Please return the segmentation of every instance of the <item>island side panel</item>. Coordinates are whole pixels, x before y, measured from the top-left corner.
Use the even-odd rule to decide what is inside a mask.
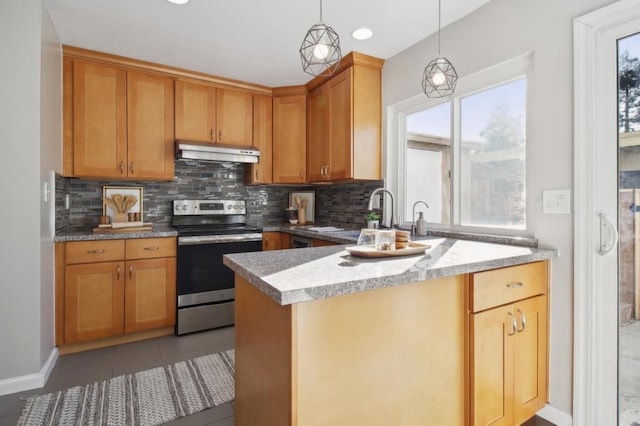
[[[411,424],[420,425],[464,425],[466,421],[466,359],[468,328],[466,320],[467,303],[465,277],[461,275],[296,304],[294,312],[297,380],[297,424],[306,426],[371,425]]]
[[[294,381],[292,369],[292,314],[293,306],[280,306],[237,274],[235,280],[236,301],[235,310],[236,380],[235,426],[272,426],[295,425],[295,421],[292,417],[292,385]]]

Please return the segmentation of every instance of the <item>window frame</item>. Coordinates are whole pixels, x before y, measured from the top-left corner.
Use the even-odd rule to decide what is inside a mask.
[[[441,223],[429,222],[428,227],[435,230],[524,237],[531,236],[531,195],[529,191],[531,163],[530,132],[530,121],[533,87],[532,77],[533,73],[533,53],[523,55],[490,67],[459,79],[455,92],[452,97],[436,99],[429,98],[421,94],[387,107],[387,137],[385,177],[386,186],[390,188],[396,196],[396,217],[401,218],[401,226],[406,229],[412,225],[405,219],[407,144],[406,117],[413,113],[439,105],[446,102],[451,102],[451,177],[450,181],[451,207],[450,223]],[[524,77],[526,81],[526,92],[525,135],[526,139],[525,150],[526,160],[525,183],[525,229],[518,229],[497,227],[467,226],[460,225],[461,192],[459,184],[461,176],[460,163],[461,159],[460,146],[460,104],[462,98],[505,84]],[[385,210],[390,210],[390,206],[385,203]]]

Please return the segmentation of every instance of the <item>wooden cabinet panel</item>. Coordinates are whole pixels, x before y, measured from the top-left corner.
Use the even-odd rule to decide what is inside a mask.
[[[273,97],[273,183],[306,183],[306,95],[292,95],[292,96]]]
[[[513,398],[512,394],[513,378],[513,351],[514,339],[506,334],[516,332],[512,330],[511,306],[492,309],[472,316],[471,324],[472,334],[472,364],[471,368],[472,380],[472,417],[474,426],[489,425],[497,426],[501,425],[508,426],[512,425],[513,413]]]
[[[308,110],[307,159],[307,174],[309,182],[319,182],[329,180],[329,174],[327,173],[330,163],[330,154],[331,156],[329,133],[330,128],[329,111],[328,86],[323,85],[311,92],[308,96]]]
[[[381,69],[357,65],[353,67],[352,83],[353,105],[353,118],[352,131],[353,143],[353,176],[357,179],[382,179],[382,124],[382,82]]]
[[[353,69],[349,69],[342,72],[328,82],[329,99],[330,147],[330,160],[328,174],[332,180],[340,180],[349,178],[354,176],[352,164],[353,154],[352,123],[353,125],[352,78]]]
[[[124,240],[106,240],[104,241],[85,241],[67,242],[65,245],[65,252],[66,264],[89,263],[115,261],[124,259],[125,249]]]
[[[177,80],[175,84],[175,133],[176,139],[190,140],[195,141],[206,141],[215,142],[216,138],[215,134],[216,128],[216,89],[210,86]]]
[[[312,247],[318,247],[335,245],[338,243],[336,243],[324,240],[317,239],[313,239],[312,242]]]
[[[174,325],[176,312],[176,288],[175,284],[176,270],[176,258],[158,258],[154,259],[127,261],[126,266],[126,272],[127,276],[125,296],[125,323],[124,332],[127,333]]]
[[[121,178],[127,175],[126,161],[126,71],[112,67],[76,61],[73,67],[73,172],[75,176],[93,176]]]
[[[154,238],[132,239],[126,240],[126,259],[140,259],[164,257],[175,257],[177,252],[177,243],[175,238],[166,238]]]
[[[471,276],[473,312],[475,312],[542,294],[546,292],[548,271],[546,262],[536,262],[504,268],[475,273]]]
[[[104,262],[65,266],[65,343],[71,343],[113,336],[123,333],[124,327],[124,283],[125,279],[124,262]]]
[[[281,232],[263,232],[262,249],[264,251],[275,250],[279,250],[283,248],[281,245]]]
[[[273,182],[273,145],[272,141],[273,131],[273,119],[272,100],[271,96],[261,95],[253,95],[253,147],[260,151],[259,163],[246,166],[245,184],[265,184]]]
[[[134,72],[127,72],[127,142],[128,176],[133,178],[138,177],[164,179],[172,179],[174,175],[174,96],[173,79],[160,77]]]
[[[242,146],[245,147],[252,146],[253,118],[253,96],[249,93],[223,89],[217,89],[216,94],[216,106],[217,142],[222,144]]]
[[[546,404],[548,369],[547,363],[548,345],[547,326],[548,310],[547,303],[549,299],[545,296],[539,296],[534,298],[515,303],[514,309],[517,320],[518,332],[515,336],[514,359],[514,424],[520,424],[530,418]]]

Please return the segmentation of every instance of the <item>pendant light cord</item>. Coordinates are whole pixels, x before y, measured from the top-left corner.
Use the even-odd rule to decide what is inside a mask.
[[[440,40],[441,22],[441,0],[438,0],[438,56],[440,56]]]
[[[323,24],[322,2],[322,0],[320,0],[320,24]]]

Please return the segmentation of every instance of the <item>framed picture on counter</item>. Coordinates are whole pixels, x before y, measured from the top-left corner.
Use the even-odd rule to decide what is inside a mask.
[[[315,219],[315,191],[305,190],[307,191],[291,191],[289,194],[289,206],[295,209],[299,209],[299,204],[301,205],[305,203],[303,200],[306,200],[306,204],[305,209],[305,223],[313,223]]]
[[[140,213],[140,219],[142,222],[143,202],[143,187],[131,187],[109,186],[103,186],[103,215],[107,215],[111,218],[111,222],[124,222],[128,221],[128,213]]]

